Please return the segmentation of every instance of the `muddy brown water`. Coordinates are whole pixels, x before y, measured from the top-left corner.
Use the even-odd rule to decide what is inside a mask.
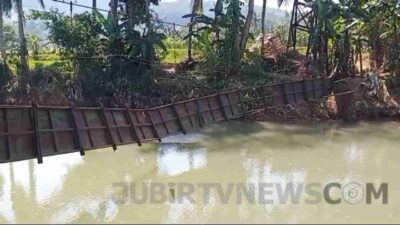
[[[336,123],[302,124],[252,123],[231,122],[213,125],[194,133],[166,138],[163,143],[146,143],[141,149],[135,145],[119,147],[117,152],[107,149],[91,151],[83,158],[77,153],[46,158],[46,163],[39,165],[33,160],[0,165],[0,223],[377,223],[381,222],[393,223],[400,221],[400,182],[399,178],[400,164],[400,123],[392,122],[364,122],[346,125]],[[339,189],[331,190],[332,198],[342,198],[339,204],[330,204],[323,200],[315,204],[310,204],[305,201],[309,196],[302,195],[298,203],[291,201],[280,203],[276,192],[268,196],[272,202],[249,201],[259,193],[252,189],[239,205],[236,195],[224,203],[219,192],[213,189],[207,195],[207,202],[204,196],[204,191],[196,187],[190,195],[194,202],[178,194],[177,189],[169,188],[168,200],[157,202],[146,201],[140,204],[129,199],[124,202],[119,201],[127,196],[117,184],[171,184],[180,185],[219,184],[224,191],[231,184],[254,184],[269,183],[285,185],[289,183],[298,184],[308,184],[315,183],[323,185],[334,182],[344,185],[352,181],[362,184],[371,183],[377,185],[385,181],[388,185],[388,204],[383,204],[381,199],[375,200],[370,205],[366,204],[365,196],[360,202],[353,204],[344,201]]]

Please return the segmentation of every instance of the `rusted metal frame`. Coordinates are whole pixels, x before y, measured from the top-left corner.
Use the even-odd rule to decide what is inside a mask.
[[[168,122],[166,121],[165,121],[163,116],[160,110],[165,107],[161,107],[163,108],[158,108],[156,109],[159,115],[161,120],[161,124],[163,125],[166,130],[167,134],[170,134],[170,132],[166,123]],[[169,107],[168,105],[167,107]],[[174,119],[175,121],[175,118]]]
[[[192,127],[193,127],[195,126],[193,122],[192,117],[190,114],[191,114],[189,111],[186,103],[182,103],[184,106],[186,112],[186,116],[188,116],[190,122]],[[187,118],[184,116],[180,117],[183,118]],[[197,113],[191,113],[194,115]]]
[[[89,140],[91,147],[94,147],[94,144],[93,139],[91,133],[91,131],[89,131],[93,128],[89,128],[87,117],[85,111],[88,110],[93,110],[91,109],[86,109],[80,108],[80,109],[82,113],[83,118],[85,125],[85,129],[83,128],[79,128],[82,130],[87,130],[87,135],[88,133]]]
[[[314,79],[311,80],[312,88],[313,100],[317,99],[316,98],[316,93],[315,88]]]
[[[208,108],[209,106],[209,111],[214,122],[216,122],[216,119],[214,114],[213,111],[220,108],[221,107],[214,107],[214,109],[211,105],[209,100],[211,97],[207,98],[204,99],[207,101]]]
[[[301,82],[303,90],[304,98],[307,103],[309,101],[308,97],[308,93],[306,83],[306,81],[304,80],[302,81]]]
[[[81,138],[79,132],[78,128],[77,119],[75,113],[75,108],[73,105],[70,109],[73,125],[75,139],[77,144],[78,144],[78,148],[80,152],[81,156],[85,155],[85,152],[83,147]]]
[[[152,109],[152,111],[164,108],[171,106],[173,105],[171,104],[165,104],[167,105],[163,105],[150,108],[151,111]]]
[[[14,136],[23,135],[27,135],[34,134],[35,132],[33,129],[32,131],[28,131],[14,132],[0,132],[0,136]]]
[[[323,90],[322,96],[326,95],[327,94],[328,94],[327,80],[322,78],[321,77],[322,87],[322,92]]]
[[[103,108],[99,107],[76,107],[77,110],[90,110],[94,111],[95,110],[99,110]]]
[[[218,96],[218,100],[221,107],[222,114],[225,119],[225,120],[229,120],[229,119],[225,111],[225,105],[223,104],[222,97],[219,91],[217,95]]]
[[[303,22],[307,25],[305,26],[301,26],[303,25],[298,24],[298,26],[305,27],[306,29],[310,29],[310,27],[307,20],[305,19],[307,18],[301,9],[299,8],[300,18],[298,21],[298,22],[305,21]]]
[[[54,124],[51,111],[50,109],[44,109],[47,110],[48,115],[50,124],[51,131],[52,130],[56,129],[54,128]],[[54,144],[55,148],[55,152],[58,152],[58,147],[56,135],[57,132],[51,132],[52,134]],[[41,131],[42,133],[42,130]]]
[[[288,105],[289,104],[287,96],[286,87],[286,82],[284,82],[280,85],[282,85],[282,88],[281,89],[283,93],[283,96],[282,94],[284,101],[285,105]]]
[[[175,102],[175,104],[180,104],[187,103],[193,101],[197,100],[195,99],[197,98],[191,98],[191,99],[180,101]]]
[[[70,106],[55,106],[47,105],[49,106],[43,105],[38,105],[37,108],[40,109],[51,109],[55,110],[59,109],[57,110],[64,109],[69,109],[72,107]]]
[[[265,91],[265,86],[262,86],[262,95],[264,107],[264,111],[266,114],[267,108],[267,104],[268,106],[267,101],[267,97]]]
[[[235,114],[233,108],[233,104],[234,104],[236,103],[232,103],[229,93],[227,94],[226,94],[228,102],[230,107],[229,107],[232,114],[232,117],[236,115]],[[233,91],[235,92],[230,92],[233,93],[237,93],[237,91]]]
[[[114,123],[116,127],[115,128],[117,131],[118,136],[120,140],[120,143],[124,143],[120,130],[120,128],[119,123],[118,125],[113,111],[115,110],[109,110],[111,114],[113,120],[113,124]]]
[[[153,132],[154,135],[159,142],[162,142],[161,138],[157,130],[150,114],[148,109],[145,110],[146,115],[148,118],[151,124],[151,125]]]
[[[125,116],[127,117],[128,121],[130,124],[131,131],[134,138],[137,142],[139,146],[142,146],[142,143],[139,136],[138,135],[135,128],[135,125],[131,117],[129,108],[127,107],[125,110]]]
[[[5,109],[31,109],[32,107],[32,105],[0,105],[0,108]]]
[[[106,127],[106,132],[111,143],[113,150],[116,151],[117,149],[117,148],[114,138],[113,138],[109,123],[108,122],[105,114],[105,110],[102,106],[100,110],[101,112],[101,117]]]
[[[241,109],[242,113],[242,117],[246,118],[246,112],[245,112],[242,98],[241,94],[241,90],[239,88],[238,92],[239,90],[239,102]]]
[[[7,135],[5,135],[6,139],[6,143],[7,159],[9,160],[13,159],[12,158],[10,146],[10,139],[9,135]],[[3,117],[5,124],[5,133],[7,133],[8,134],[9,130],[8,118],[7,113],[7,109],[5,108],[3,108],[3,113],[4,113],[3,115],[4,119]]]
[[[181,118],[178,112],[177,107],[175,103],[172,103],[173,110],[177,119],[178,124],[183,134],[186,135],[186,131],[181,120]]]
[[[247,102],[251,102],[261,100],[265,97],[255,97],[257,98],[243,99],[242,98],[242,102],[245,102],[243,103]]]
[[[297,97],[298,91],[297,93],[295,86],[296,88],[295,83],[296,83],[298,82],[293,82],[289,84],[291,84],[291,86],[292,92],[295,104],[297,104],[298,100]]]
[[[133,109],[133,113],[135,117],[138,122],[138,125],[137,126],[142,134],[143,138],[146,139],[145,132],[144,134],[143,128],[143,126],[142,128],[143,124],[140,124],[139,118],[137,114],[138,111],[134,111]],[[145,113],[146,115],[145,111],[142,110],[141,112]]]
[[[40,134],[38,116],[37,109],[37,105],[38,104],[34,103],[32,105],[32,114],[33,118],[32,119],[34,130],[35,140],[37,155],[37,160],[39,164],[42,164],[43,162],[43,156],[41,147]]]
[[[197,115],[198,113],[199,127],[201,128],[203,127],[204,121],[202,114],[201,106],[199,100],[199,98],[196,98],[197,112],[198,112]]]

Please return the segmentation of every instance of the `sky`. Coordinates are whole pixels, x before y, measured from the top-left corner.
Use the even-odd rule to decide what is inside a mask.
[[[44,0],[45,6],[45,10],[48,10],[52,8],[56,8],[66,13],[69,13],[69,4],[59,3],[52,0]],[[40,5],[38,0],[23,0],[24,9],[27,13],[30,9],[39,10],[43,10]],[[191,0],[161,0],[161,2],[182,2],[182,7],[190,9]],[[109,0],[97,0],[97,7],[101,9],[109,9]],[[73,0],[71,1],[75,3],[83,5],[91,6],[93,0]],[[267,0],[267,6],[271,8],[278,8],[277,4],[277,0]],[[5,19],[6,22],[15,22],[17,19],[16,13],[13,11],[10,18]],[[78,7],[74,7],[73,10],[74,13],[82,13],[88,10]],[[291,4],[283,4],[280,9],[290,11],[292,7]],[[261,6],[263,0],[255,0],[255,4],[259,5]],[[68,3],[72,0],[61,0]],[[291,2],[291,0],[288,1]]]
[[[69,10],[69,5],[61,3],[54,2],[53,0],[44,0],[45,6],[46,4],[46,9],[49,9],[53,7],[59,8],[60,10],[68,12]],[[38,2],[38,0],[23,0],[23,4],[26,11],[27,10],[32,9],[41,10],[41,8]],[[183,2],[182,7],[187,7],[189,10],[191,0],[161,0],[161,2]],[[98,0],[97,2],[98,8],[108,9],[109,8],[108,4],[110,0]],[[92,0],[71,0],[75,3],[76,3],[89,6],[92,4]],[[267,6],[273,8],[277,8],[277,0],[267,0]],[[262,5],[262,0],[255,0],[256,5]],[[75,12],[79,12],[84,11],[83,9],[79,9],[75,6],[74,11]],[[286,10],[292,7],[287,6],[283,5],[285,6],[280,7],[285,10]],[[70,0],[63,0],[66,2],[70,2]]]

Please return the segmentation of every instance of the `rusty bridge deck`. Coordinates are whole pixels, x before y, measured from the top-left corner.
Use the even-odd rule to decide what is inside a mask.
[[[161,142],[161,138],[174,134],[181,133],[185,134],[190,130],[212,123],[240,118],[267,107],[307,102],[311,100],[318,100],[327,95],[331,83],[327,80],[317,78],[249,88],[218,93],[212,95],[147,109],[70,107],[26,105],[0,105],[0,163],[10,162],[36,158],[39,164],[43,162],[43,157],[75,152],[85,155],[85,151],[99,148],[112,147],[116,150],[118,145],[137,143],[140,147],[145,141],[157,140]]]

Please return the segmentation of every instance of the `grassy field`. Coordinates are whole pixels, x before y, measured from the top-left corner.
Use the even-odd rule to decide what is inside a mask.
[[[160,55],[161,61],[164,63],[179,63],[183,61],[187,58],[187,50],[186,48],[184,49],[168,49],[168,50],[164,55]]]

